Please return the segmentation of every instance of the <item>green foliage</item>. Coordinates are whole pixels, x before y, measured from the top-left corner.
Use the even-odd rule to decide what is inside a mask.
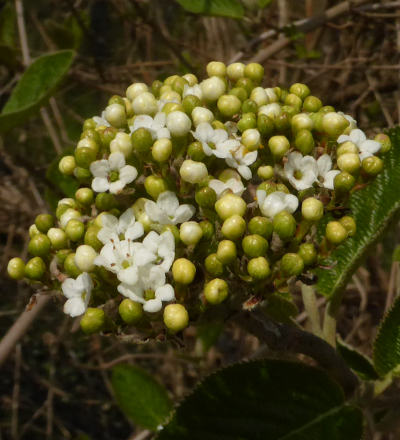
[[[57,86],[68,72],[73,60],[74,52],[69,50],[65,50],[48,54],[38,58],[29,66],[20,79],[13,91],[9,99],[3,108],[0,117],[0,131],[4,131],[20,124],[39,109],[54,92]]]
[[[400,365],[400,298],[397,298],[392,308],[388,313],[381,324],[374,344],[373,359],[376,371],[382,376],[384,376],[396,368]]]
[[[272,3],[273,0],[258,0],[258,4],[259,8],[264,8],[268,6]]]
[[[112,377],[112,384],[116,399],[119,405],[128,418],[143,427],[148,429],[155,430],[159,425],[165,421],[172,409],[172,405],[165,389],[147,372],[135,366],[125,365],[119,365],[113,368]]]
[[[157,440],[204,440],[242,440],[246,439],[257,440],[315,440],[319,439],[332,440],[342,439],[351,440],[359,440],[362,435],[362,416],[360,410],[345,403],[342,389],[319,369],[298,363],[273,360],[263,360],[235,365],[222,370],[208,377],[182,404],[177,410],[170,422],[157,436]]]
[[[320,268],[315,271],[318,277],[317,291],[326,296],[338,298],[352,275],[368,251],[382,235],[388,225],[400,208],[400,200],[398,190],[400,186],[400,127],[389,132],[392,143],[392,148],[384,157],[385,166],[383,172],[365,188],[355,192],[351,197],[350,207],[357,224],[357,232],[353,237],[349,238],[333,252],[322,264],[330,269]]]
[[[8,1],[2,8],[0,12],[0,44],[5,45],[10,47],[14,47],[15,43],[16,33],[16,15],[15,10],[11,2],[12,1]]]
[[[194,13],[206,15],[227,17],[232,18],[239,19],[243,17],[244,13],[244,9],[241,3],[237,0],[176,0],[185,10]]]
[[[298,311],[297,307],[289,296],[285,297],[278,293],[274,293],[268,296],[266,305],[264,311],[269,317],[276,321],[286,323],[291,323],[293,318],[297,315]]]

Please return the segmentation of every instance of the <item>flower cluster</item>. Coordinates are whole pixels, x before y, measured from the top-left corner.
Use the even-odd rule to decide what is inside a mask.
[[[208,78],[200,82],[194,74],[174,75],[152,84],[135,83],[129,86],[124,97],[114,95],[101,115],[86,120],[74,155],[61,157],[59,168],[62,173],[78,181],[80,186],[74,197],[60,200],[55,215],[40,214],[30,229],[29,253],[33,256],[27,263],[15,257],[8,264],[8,273],[15,279],[26,278],[62,292],[65,297],[64,312],[74,317],[80,316],[82,329],[88,333],[105,329],[122,329],[129,324],[150,330],[162,321],[170,332],[180,331],[208,307],[237,298],[245,301],[252,296],[264,299],[271,293],[286,294],[289,280],[310,273],[333,248],[355,233],[356,223],[348,212],[349,194],[383,170],[381,155],[390,149],[390,139],[383,133],[371,140],[358,128],[354,119],[322,103],[304,84],[294,84],[288,89],[262,86],[264,71],[262,65],[236,63],[229,65],[214,61],[207,65]]]

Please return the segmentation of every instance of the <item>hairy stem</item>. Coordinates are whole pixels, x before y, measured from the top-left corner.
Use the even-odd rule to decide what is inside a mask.
[[[302,297],[306,313],[311,323],[312,333],[321,338],[322,334],[319,311],[318,309],[316,295],[313,286],[302,284],[301,289]]]

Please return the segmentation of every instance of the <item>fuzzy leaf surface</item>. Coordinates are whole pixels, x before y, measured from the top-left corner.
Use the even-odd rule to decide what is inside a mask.
[[[244,9],[242,4],[237,0],[176,0],[186,11],[199,14],[215,16],[219,16],[238,19],[242,18],[244,14]]]

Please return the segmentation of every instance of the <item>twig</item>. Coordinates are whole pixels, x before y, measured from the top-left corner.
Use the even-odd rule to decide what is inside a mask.
[[[336,347],[336,323],[337,325],[336,317],[336,313],[333,312],[331,305],[331,303],[328,303],[325,309],[324,319],[323,326],[323,336],[326,342],[330,344],[332,347]]]
[[[306,312],[311,324],[312,333],[320,337],[322,336],[322,331],[321,327],[320,318],[315,292],[313,287],[302,283],[301,288],[302,297],[305,309]]]
[[[18,440],[18,419],[19,399],[20,387],[21,365],[21,345],[17,344],[15,348],[15,357],[14,380],[14,384],[12,398],[12,410],[11,431],[11,435],[13,439]]]
[[[399,262],[395,261],[392,264],[390,273],[389,282],[388,292],[386,300],[384,312],[386,313],[391,307],[393,303],[393,301],[395,294],[396,282],[398,278],[399,266]]]
[[[373,92],[377,101],[378,101],[389,127],[393,127],[394,126],[394,122],[390,114],[390,113],[385,105],[383,100],[379,92],[376,87],[376,82],[368,72],[366,72],[366,77],[368,81],[369,85]]]

